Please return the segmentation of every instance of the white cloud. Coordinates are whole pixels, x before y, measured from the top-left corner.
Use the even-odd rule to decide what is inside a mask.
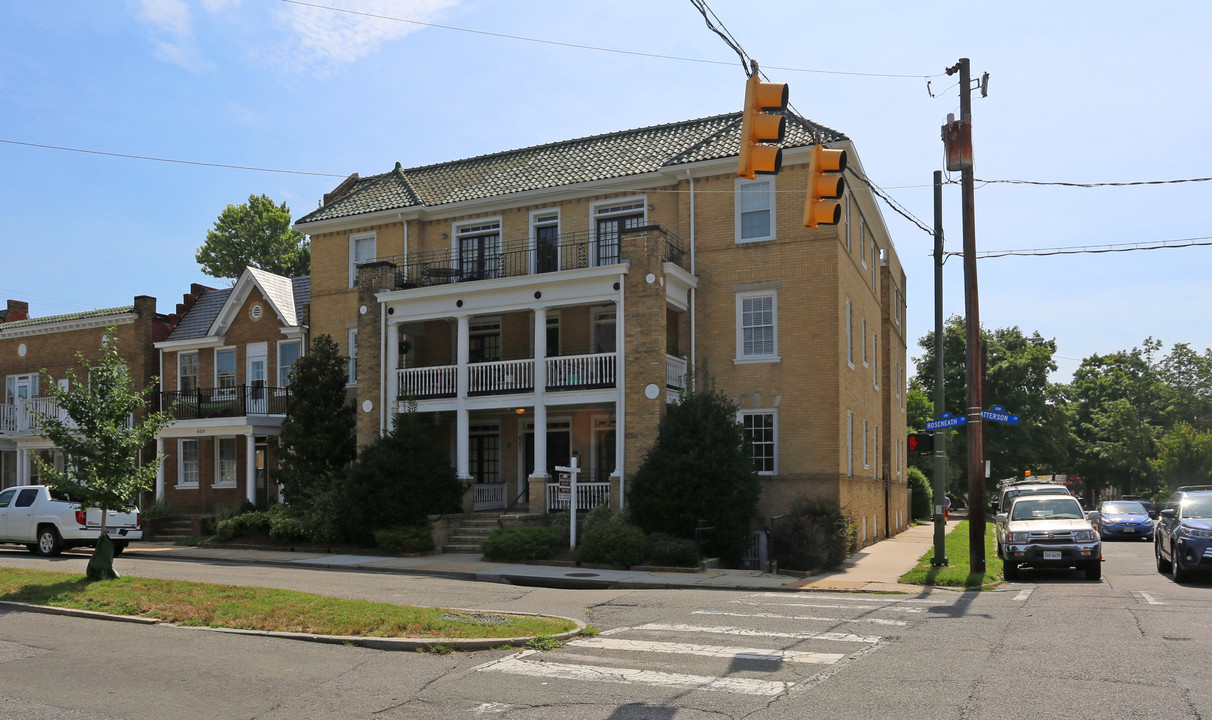
[[[365,0],[353,8],[361,15],[286,3],[278,11],[280,19],[295,38],[285,63],[297,69],[309,67],[326,68],[339,64],[348,64],[374,54],[383,44],[403,37],[424,28],[423,26],[386,18],[396,18],[430,23],[443,10],[457,4],[457,0]]]
[[[188,3],[184,0],[127,0],[137,20],[148,29],[158,57],[181,66],[194,73],[200,73],[210,69],[212,65],[202,55],[193,36],[193,18]]]

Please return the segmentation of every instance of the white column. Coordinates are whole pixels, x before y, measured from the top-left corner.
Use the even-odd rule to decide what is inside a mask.
[[[400,332],[400,324],[388,322],[387,329],[387,344],[385,356],[395,360],[384,363],[387,374],[387,397],[384,404],[387,410],[386,429],[390,433],[394,428],[395,416],[400,411],[398,399],[399,393],[399,368],[403,367],[403,359],[399,352]]]
[[[618,476],[619,488],[619,506],[625,508],[625,441],[626,413],[625,390],[626,386],[625,363],[625,306],[624,302],[625,276],[619,275],[619,283],[618,300],[616,304],[616,357],[615,362],[616,372],[615,385],[616,389],[615,458],[615,468],[611,476]]]
[[[470,318],[466,315],[457,317],[457,326],[456,411],[456,472],[459,479],[470,480],[469,463],[469,411],[467,407],[467,398],[469,390],[469,376],[468,371],[470,342],[469,337]]]
[[[17,476],[16,480],[17,484],[22,486],[30,484],[30,458],[29,453],[26,449],[17,448]]]
[[[156,437],[156,462],[157,468],[155,484],[155,497],[156,501],[164,501],[164,486],[165,481],[164,472],[164,454],[165,442],[163,437]]]
[[[533,476],[547,477],[546,469],[548,465],[547,452],[547,409],[545,405],[545,388],[547,379],[546,364],[547,346],[546,323],[546,308],[537,308],[534,312],[535,363],[534,374],[534,459]]]
[[[255,442],[255,435],[250,432],[246,437],[246,480],[247,484],[246,497],[249,502],[255,504],[256,502],[256,483]]]

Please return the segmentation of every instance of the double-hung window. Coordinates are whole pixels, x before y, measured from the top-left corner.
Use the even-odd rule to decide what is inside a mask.
[[[768,292],[738,293],[736,298],[737,326],[737,360],[778,360],[777,335],[777,293]]]
[[[358,333],[357,329],[349,329],[347,342],[348,362],[348,385],[357,385],[357,343]]]
[[[222,348],[215,351],[215,388],[222,390],[235,388],[237,384],[236,361],[236,348]]]
[[[775,239],[775,181],[771,179],[749,180],[740,179],[736,181],[735,220],[735,237],[737,243],[770,240]]]
[[[756,410],[752,411],[742,411],[739,418],[750,448],[755,470],[758,474],[772,475],[777,472],[777,418],[774,410]]]
[[[278,375],[278,388],[284,388],[289,387],[290,383],[290,376],[294,365],[300,357],[300,342],[296,340],[278,343],[278,357],[277,361]]]
[[[178,354],[178,388],[181,393],[192,393],[197,391],[198,387],[199,361],[197,351],[191,352],[183,352]]]
[[[199,482],[200,470],[199,441],[195,439],[181,439],[179,443],[179,466],[178,485],[197,486]]]
[[[234,486],[237,482],[237,439],[233,437],[221,437],[216,439],[216,472],[215,485],[220,486]]]
[[[349,287],[355,287],[357,283],[357,265],[371,260],[376,257],[377,249],[376,232],[354,234],[350,236],[349,269]]]

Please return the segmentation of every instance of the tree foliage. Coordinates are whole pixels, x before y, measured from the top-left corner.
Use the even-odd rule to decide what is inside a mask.
[[[77,353],[81,372],[72,369],[67,372],[67,388],[61,387],[50,376],[43,379],[62,414],[40,414],[39,429],[66,457],[65,467],[60,470],[38,458],[40,474],[49,485],[67,494],[84,508],[101,508],[101,542],[107,543],[106,511],[121,511],[142,492],[151,488],[156,477],[158,461],[140,464],[141,452],[170,421],[168,414],[157,412],[144,415],[147,399],[155,387],[138,388],[118,350],[116,328],[110,325],[105,332],[99,360],[89,363],[83,352]],[[108,559],[101,547],[89,567],[89,576],[92,580],[116,576],[112,568],[113,547],[108,545]]]
[[[1206,430],[1199,430],[1186,422],[1179,421],[1157,441],[1157,455],[1149,463],[1164,487],[1170,490],[1181,485],[1200,484],[1205,483],[1212,474],[1212,433]]]
[[[278,479],[284,490],[286,499],[293,506],[306,507],[341,482],[356,453],[354,408],[346,397],[347,361],[329,335],[320,335],[314,339],[308,352],[296,361],[291,374],[291,400],[278,438],[280,450]]]
[[[756,518],[760,487],[746,436],[736,418],[737,406],[709,383],[709,378],[698,377],[700,389],[689,390],[670,406],[661,421],[655,442],[645,455],[626,496],[632,520],[647,533],[662,532],[692,540],[701,524],[715,529],[703,535],[706,550],[732,564],[737,564],[748,546],[750,523]]]
[[[251,195],[245,204],[227,206],[207,233],[205,242],[195,253],[204,273],[217,278],[238,278],[248,265],[287,277],[309,275],[310,255],[309,244],[304,234],[291,228],[291,213],[285,202],[277,206],[267,195]]]

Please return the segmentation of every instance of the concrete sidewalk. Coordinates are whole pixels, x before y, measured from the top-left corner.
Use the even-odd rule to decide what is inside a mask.
[[[490,562],[474,555],[444,554],[410,557],[314,553],[271,550],[190,547],[150,541],[131,544],[123,554],[130,557],[217,561],[239,564],[270,564],[282,566],[343,569],[436,576],[528,586],[571,588],[710,588],[776,590],[874,590],[916,592],[921,587],[900,585],[899,577],[917,565],[918,559],[932,548],[933,524],[912,526],[900,534],[862,549],[836,570],[804,578],[753,571],[713,569],[697,572],[634,571]],[[954,528],[956,520],[948,522],[948,531]]]

